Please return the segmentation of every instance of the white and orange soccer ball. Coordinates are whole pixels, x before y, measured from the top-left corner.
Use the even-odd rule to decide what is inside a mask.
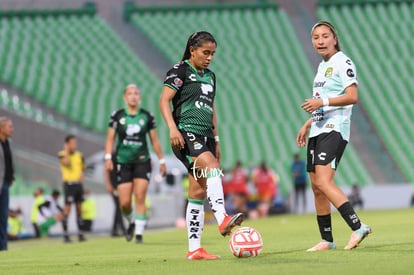
[[[263,241],[261,236],[259,232],[253,228],[249,227],[242,227],[235,231],[232,235],[230,239],[230,249],[234,256],[241,258],[256,257],[261,253],[263,245]]]

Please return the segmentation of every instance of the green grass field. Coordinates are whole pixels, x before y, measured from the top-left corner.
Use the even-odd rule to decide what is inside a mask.
[[[414,209],[387,211],[360,211],[359,215],[362,220],[372,226],[373,232],[357,249],[350,251],[342,250],[349,238],[350,231],[338,214],[333,214],[333,231],[338,250],[308,253],[304,250],[320,240],[314,215],[284,215],[258,220],[246,220],[243,225],[256,228],[262,235],[264,242],[264,249],[258,258],[237,259],[229,252],[228,239],[220,236],[215,226],[207,226],[204,231],[203,245],[209,252],[221,255],[221,259],[214,261],[190,261],[185,259],[187,247],[185,230],[168,230],[147,232],[143,244],[128,243],[122,238],[91,236],[86,243],[63,244],[61,239],[37,240],[9,243],[9,252],[0,253],[0,274],[215,274],[376,274],[414,274]]]

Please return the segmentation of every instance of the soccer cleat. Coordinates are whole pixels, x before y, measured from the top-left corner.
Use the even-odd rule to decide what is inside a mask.
[[[219,230],[222,236],[230,235],[232,230],[235,226],[240,226],[244,219],[244,214],[242,213],[237,213],[237,214],[229,216],[226,215],[223,221],[219,226]]]
[[[196,250],[191,252],[188,252],[186,257],[187,257],[188,260],[213,260],[221,258],[219,257],[221,256],[209,254],[204,248],[200,248]]]
[[[136,243],[139,244],[143,243],[143,240],[142,235],[136,235]]]
[[[327,240],[323,240],[314,246],[306,250],[308,252],[320,251],[327,250],[336,249],[336,247],[335,243],[326,241]]]
[[[361,223],[361,227],[359,229],[352,232],[350,239],[348,243],[345,247],[344,249],[347,250],[353,249],[357,247],[372,231],[372,229],[367,225]]]
[[[135,223],[132,222],[130,223],[125,235],[127,241],[131,241],[134,235],[135,229]]]

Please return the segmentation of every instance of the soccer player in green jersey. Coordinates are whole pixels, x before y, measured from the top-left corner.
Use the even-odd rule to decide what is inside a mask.
[[[105,149],[105,165],[107,170],[117,169],[118,184],[117,188],[119,196],[121,211],[130,223],[126,233],[126,240],[131,241],[135,233],[137,243],[141,243],[145,225],[147,219],[145,201],[151,173],[151,161],[147,143],[147,134],[149,134],[153,148],[159,160],[160,166],[160,173],[165,176],[166,170],[165,162],[157,134],[155,121],[153,116],[147,111],[140,107],[141,95],[140,91],[136,85],[132,84],[126,87],[124,91],[124,99],[126,107],[113,112],[110,118]],[[117,136],[116,149],[116,167],[113,167],[112,157],[111,153]],[[135,216],[133,213],[131,202],[132,193],[135,198]]]
[[[353,104],[357,103],[358,97],[357,85],[358,85],[355,67],[352,61],[341,51],[337,34],[335,29],[329,22],[319,21],[312,29],[311,33],[313,45],[316,51],[323,59],[318,68],[313,85],[313,98],[305,100],[301,107],[311,114],[311,118],[302,126],[297,135],[297,144],[301,147],[305,147],[308,134],[309,138],[307,149],[307,169],[309,173],[314,195],[317,219],[322,241],[309,249],[307,251],[315,251],[332,249],[337,248],[333,241],[331,221],[331,203],[336,207],[343,218],[352,230],[351,238],[344,249],[353,249],[371,232],[371,228],[361,222],[342,190],[334,184],[334,178],[335,172],[349,139],[351,113]]]
[[[233,227],[242,223],[243,217],[242,212],[232,216],[227,215],[224,206],[224,200],[220,166],[220,151],[216,112],[214,106],[214,99],[216,91],[216,76],[208,67],[214,56],[217,45],[216,41],[212,35],[204,30],[192,34],[188,39],[186,48],[181,62],[175,65],[167,72],[160,100],[160,109],[164,119],[170,131],[170,140],[174,153],[184,164],[188,169],[190,182],[186,218],[189,247],[187,258],[191,260],[216,259],[220,256],[209,254],[201,245],[201,236],[204,224],[204,200],[207,199],[218,223],[220,233],[224,236],[229,235]],[[170,102],[172,102],[173,110],[171,110]]]

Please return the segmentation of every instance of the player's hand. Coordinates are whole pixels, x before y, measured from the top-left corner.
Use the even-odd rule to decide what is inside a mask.
[[[305,147],[306,145],[309,128],[305,126],[303,126],[299,131],[296,138],[297,145],[300,147]]]
[[[106,170],[111,171],[113,170],[113,164],[112,160],[105,160],[105,166]]]
[[[301,108],[305,110],[307,112],[311,113],[323,106],[323,101],[320,97],[319,99],[306,99],[304,103],[301,104]]]
[[[160,164],[160,173],[163,177],[165,176],[167,171],[166,164],[164,163],[162,164]]]
[[[113,186],[110,184],[106,184],[106,186],[107,192],[112,194],[114,190]]]
[[[180,132],[177,128],[174,128],[170,129],[170,142],[172,146],[173,147],[179,149],[183,149],[184,147],[184,140],[181,133]]]
[[[220,143],[218,142],[216,142],[216,158],[218,163],[220,163],[221,155],[220,147]]]
[[[69,148],[67,143],[64,143],[63,147],[63,151],[67,153],[69,152]]]

